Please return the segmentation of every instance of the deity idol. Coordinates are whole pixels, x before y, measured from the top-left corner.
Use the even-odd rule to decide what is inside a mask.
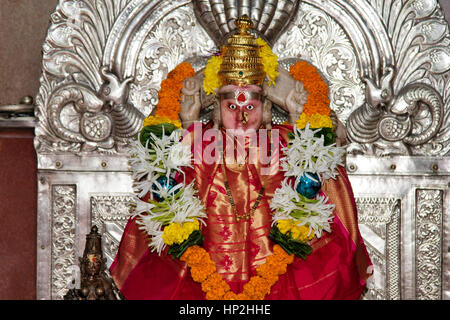
[[[342,165],[343,149],[337,147],[326,94],[314,92],[305,84],[309,81],[323,87],[324,83],[307,63],[295,64],[287,76],[294,85],[285,94],[285,98],[278,98],[286,89],[286,72],[280,76],[275,56],[265,42],[249,33],[253,23],[247,16],[235,20],[238,32],[229,38],[219,54],[211,58],[204,71],[203,90],[215,99],[212,120],[205,124],[196,121],[200,111],[199,83],[190,65],[181,63],[162,84],[156,113],[147,118],[131,160],[139,198],[134,215],[126,225],[116,258],[111,267],[111,273],[124,298],[132,299],[359,299],[371,272],[371,263],[358,229],[356,208],[349,180]],[[288,111],[291,124],[272,125],[270,96]],[[183,105],[180,110],[177,94],[167,94],[171,90],[180,94]],[[179,118],[187,129],[181,134]],[[303,71],[303,83],[297,79]]]

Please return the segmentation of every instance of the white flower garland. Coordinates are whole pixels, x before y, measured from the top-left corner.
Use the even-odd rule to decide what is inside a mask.
[[[162,237],[164,226],[171,223],[180,223],[191,222],[196,219],[205,224],[202,219],[207,217],[203,205],[197,195],[192,182],[187,186],[182,182],[175,185],[169,190],[156,180],[161,177],[169,177],[175,172],[183,173],[180,167],[191,167],[192,158],[191,147],[180,142],[181,130],[175,130],[168,136],[163,133],[161,139],[150,132],[150,138],[144,147],[139,138],[131,142],[130,150],[132,177],[136,182],[133,187],[136,194],[135,199],[136,207],[133,215],[140,218],[135,220],[140,226],[150,237],[149,247],[160,254],[166,246]],[[158,194],[164,201],[158,202],[154,201],[148,202],[139,200],[149,192]]]
[[[294,125],[293,136],[286,147],[282,148],[286,156],[282,159],[282,169],[286,172],[286,176],[291,176],[298,177],[302,176],[304,172],[310,172],[315,173],[321,176],[323,180],[336,177],[337,173],[336,169],[339,165],[343,165],[343,157],[345,153],[345,149],[341,147],[336,147],[335,143],[327,146],[324,145],[324,137],[317,138],[313,135],[322,129],[310,130],[309,123],[301,130]]]
[[[179,183],[168,190],[157,181],[162,176],[169,178],[173,172],[183,173],[180,167],[184,166],[191,167],[192,159],[191,147],[180,142],[181,130],[176,130],[167,136],[163,133],[161,139],[150,132],[151,139],[147,141],[146,147],[142,145],[139,138],[131,143],[130,153],[131,157],[130,164],[134,181],[134,191],[138,194],[135,198],[136,206],[134,213],[140,218],[136,220],[140,226],[150,237],[149,247],[160,254],[167,247],[162,237],[164,233],[163,228],[170,223],[177,223],[182,224],[196,219],[205,224],[203,220],[207,218],[203,204],[197,196],[192,182],[187,186],[183,183]],[[294,127],[292,139],[289,140],[287,147],[281,149],[286,154],[281,160],[282,170],[286,171],[284,180],[280,188],[276,189],[270,206],[273,211],[273,225],[284,218],[295,222],[299,226],[304,225],[310,228],[319,239],[324,231],[331,232],[330,223],[333,218],[333,212],[335,205],[327,203],[329,198],[319,195],[314,199],[307,199],[298,193],[289,181],[291,177],[298,177],[307,172],[319,174],[323,179],[335,178],[337,174],[336,169],[338,165],[342,165],[342,160],[345,150],[334,145],[325,146],[323,137],[318,138],[313,136],[317,131],[310,130],[308,125],[302,130]],[[158,194],[163,199],[160,203],[152,200],[148,202],[139,200],[149,192]]]
[[[281,164],[282,170],[286,172],[280,188],[276,189],[270,206],[273,211],[273,225],[280,220],[289,220],[294,221],[297,226],[305,225],[310,229],[309,234],[313,231],[319,239],[322,235],[323,231],[331,232],[330,222],[333,220],[333,212],[336,205],[328,203],[328,198],[318,194],[314,199],[308,199],[299,194],[295,189],[298,181],[293,185],[289,182],[291,176],[297,178],[308,172],[315,173],[319,175],[322,181],[331,178],[335,179],[338,174],[337,169],[338,165],[343,165],[343,157],[345,153],[345,149],[341,147],[336,147],[335,143],[325,146],[323,135],[318,138],[313,135],[322,129],[311,130],[308,123],[305,128],[301,130],[294,126],[293,134],[286,147],[281,148],[285,155],[281,160]]]

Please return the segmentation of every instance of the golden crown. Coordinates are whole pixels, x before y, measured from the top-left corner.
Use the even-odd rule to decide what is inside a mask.
[[[237,28],[237,32],[229,38],[226,45],[224,45],[224,53],[223,58],[218,75],[223,85],[227,85],[231,84],[240,86],[252,84],[257,85],[262,85],[265,77],[264,67],[259,53],[260,47],[257,43],[256,38],[247,31],[254,27],[252,20],[247,15],[243,15],[235,20],[235,24]]]

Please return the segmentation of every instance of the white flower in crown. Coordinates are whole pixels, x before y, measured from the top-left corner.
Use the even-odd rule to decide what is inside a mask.
[[[334,178],[338,174],[336,170],[338,166],[343,165],[343,157],[346,150],[342,147],[337,147],[334,143],[325,147],[323,136],[317,137],[313,135],[322,129],[311,130],[308,123],[305,128],[301,130],[294,126],[293,135],[289,141],[287,146],[281,149],[285,155],[281,160],[282,171],[286,171],[285,175],[288,176],[300,177],[305,172],[310,172],[319,174],[323,179]]]

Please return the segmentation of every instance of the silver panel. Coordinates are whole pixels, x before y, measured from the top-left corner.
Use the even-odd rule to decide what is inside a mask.
[[[117,209],[124,209],[132,192],[130,172],[109,171],[101,172],[88,171],[84,172],[40,170],[38,174],[38,223],[37,256],[37,299],[61,299],[66,292],[67,284],[72,272],[70,266],[78,264],[78,257],[82,257],[85,241],[85,237],[89,232],[91,225],[95,222],[104,232],[104,238],[103,243],[105,251],[108,255],[108,267],[114,254],[111,249],[117,241],[118,233],[122,232],[125,220],[129,212],[125,210],[112,210],[111,205],[117,205]]]
[[[359,219],[362,235],[368,245],[375,267],[375,273],[372,287],[366,298],[391,299],[450,299],[450,284],[445,280],[450,270],[450,258],[447,251],[450,243],[449,222],[449,209],[450,205],[448,184],[450,180],[449,163],[446,159],[431,159],[424,157],[413,158],[405,156],[382,158],[359,156],[347,156],[347,167],[359,210]],[[400,230],[386,219],[386,210],[393,213],[399,211]],[[397,241],[394,235],[400,233],[400,260],[398,266],[400,270],[400,279],[395,264],[398,258],[395,242]],[[392,234],[391,240],[382,241],[384,235]],[[392,294],[399,283],[401,284],[399,293]],[[368,208],[378,206],[379,210],[374,213]],[[386,209],[387,203],[392,207],[391,211]],[[388,249],[387,253],[382,251]]]

